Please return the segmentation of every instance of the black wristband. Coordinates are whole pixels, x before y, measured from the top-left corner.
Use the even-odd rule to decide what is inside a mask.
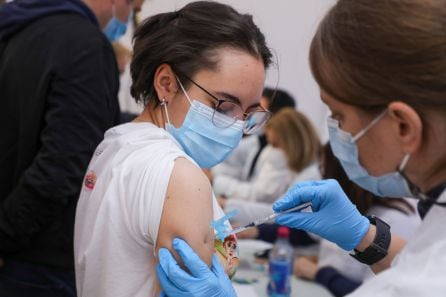
[[[373,223],[376,227],[376,234],[374,240],[370,246],[366,248],[363,252],[359,252],[359,251],[355,249],[355,254],[351,254],[351,256],[360,262],[369,265],[371,265],[379,261],[384,258],[387,254],[388,249],[390,245],[391,239],[390,226],[386,223],[377,217],[373,216],[367,216],[367,217],[372,225]]]

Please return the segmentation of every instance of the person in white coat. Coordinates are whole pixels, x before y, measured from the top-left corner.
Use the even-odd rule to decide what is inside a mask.
[[[294,213],[281,216],[276,221],[281,224],[315,233],[349,251],[360,261],[370,266],[377,276],[357,289],[350,297],[413,297],[417,296],[444,297],[446,290],[446,152],[446,12],[446,1],[404,0],[339,0],[323,19],[313,39],[310,51],[310,65],[321,91],[321,97],[332,112],[328,122],[330,142],[334,152],[350,179],[362,187],[380,196],[417,198],[424,220],[408,242],[393,234],[388,225],[377,217],[368,218],[360,214],[334,180],[301,183],[294,187],[273,206],[274,211],[281,211],[311,200],[313,207],[313,213]],[[221,276],[218,264],[207,270],[183,241],[175,239],[176,250],[192,273],[186,276],[170,254],[164,253],[157,272],[166,295],[173,296],[179,290],[198,296],[235,296],[227,277]],[[179,282],[178,275],[184,276]]]
[[[225,184],[228,189],[232,183],[236,184],[238,191],[248,190],[252,199],[243,199],[238,195],[230,196],[226,199],[218,199],[226,213],[236,209],[238,214],[233,217],[233,221],[239,224],[246,224],[254,220],[271,213],[271,206],[294,182],[321,179],[318,167],[318,158],[321,146],[316,130],[308,118],[302,113],[290,107],[286,107],[277,112],[268,122],[265,127],[265,134],[269,144],[260,156],[256,166],[259,171],[252,181],[243,183],[235,179],[228,179]],[[274,174],[273,168],[280,165],[283,169]],[[277,150],[281,155],[280,162],[278,158],[273,156]],[[282,170],[285,174],[278,174]]]
[[[268,144],[265,133],[261,133],[257,135],[248,135],[243,138],[238,146],[225,161],[212,168],[209,175],[212,180],[213,188],[214,192],[217,196],[235,200],[269,202],[273,201],[285,192],[289,185],[293,177],[293,173],[289,169],[287,165],[286,157],[280,149],[274,148]],[[261,104],[264,108],[270,111],[273,115],[285,107],[292,108],[296,106],[294,98],[284,90],[278,89],[265,88],[262,95]]]

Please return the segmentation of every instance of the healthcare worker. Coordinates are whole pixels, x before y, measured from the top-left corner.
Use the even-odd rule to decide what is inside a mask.
[[[378,218],[362,216],[334,180],[299,183],[272,207],[276,211],[281,211],[307,201],[313,202],[313,213],[295,213],[283,216],[276,221],[281,224],[315,233],[335,243],[347,251],[353,250],[352,255],[379,274],[349,296],[444,296],[446,291],[446,230],[444,226],[446,219],[446,57],[446,1],[398,0],[340,0],[327,14],[320,25],[311,45],[310,60],[312,71],[321,89],[321,98],[333,112],[328,120],[330,143],[335,155],[339,159],[350,179],[362,187],[380,196],[399,197],[413,197],[419,199],[419,209],[425,220],[407,243],[391,233],[390,227]],[[183,240],[175,239],[172,245],[182,257],[190,274],[181,269],[166,250],[160,250],[159,277],[165,293],[169,296],[235,296],[234,289],[217,264],[209,268],[200,261]]]

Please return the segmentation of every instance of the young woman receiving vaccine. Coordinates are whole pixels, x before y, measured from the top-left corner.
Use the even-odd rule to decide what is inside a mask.
[[[158,294],[156,275],[157,254],[160,247],[170,248],[173,237],[181,237],[193,247],[203,261],[209,265],[217,259],[214,255],[214,231],[209,227],[212,220],[224,216],[213,196],[210,183],[201,168],[209,168],[224,160],[238,144],[244,134],[255,133],[269,119],[269,112],[260,106],[266,70],[270,63],[271,55],[263,36],[249,15],[243,15],[226,5],[203,1],[189,4],[175,12],[159,14],[148,19],[139,26],[134,37],[134,54],[131,66],[132,85],[131,92],[134,98],[145,105],[144,111],[134,122],[115,127],[107,131],[103,142],[98,146],[87,171],[76,214],[75,239],[75,261],[78,293],[80,297],[141,296],[154,296]],[[218,245],[219,254],[228,275],[232,275],[238,260],[234,252],[236,245],[235,238]]]
[[[379,196],[398,197],[411,197],[418,200],[418,207],[424,220],[408,242],[394,235],[388,225],[379,218],[362,216],[349,200],[336,181],[330,180],[298,184],[273,206],[275,211],[281,211],[311,200],[314,212],[286,214],[277,219],[278,223],[317,234],[337,244],[365,265],[369,265],[378,275],[352,293],[351,297],[379,296],[383,297],[444,296],[446,291],[446,153],[446,11],[446,1],[398,0],[339,0],[323,19],[312,42],[310,53],[310,62],[313,74],[321,90],[321,97],[333,113],[328,121],[330,145],[351,181]],[[173,265],[174,261],[168,252],[161,250],[159,277],[168,296],[175,296],[179,289],[195,296],[234,296],[230,286],[217,268],[206,270],[181,240],[174,240],[174,247],[182,255],[192,274],[187,274]]]

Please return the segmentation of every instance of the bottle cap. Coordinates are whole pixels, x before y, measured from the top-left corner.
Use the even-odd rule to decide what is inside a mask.
[[[277,232],[277,236],[280,238],[288,238],[289,236],[290,231],[289,230],[287,227],[282,226],[278,228]]]

